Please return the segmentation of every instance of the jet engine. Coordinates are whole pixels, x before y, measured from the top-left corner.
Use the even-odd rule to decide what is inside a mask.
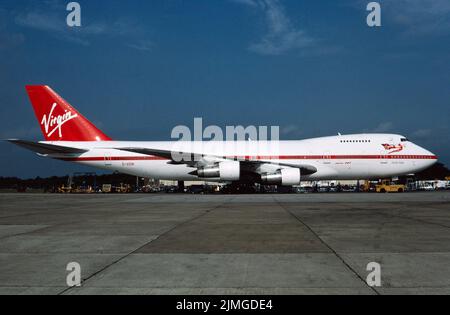
[[[238,181],[240,178],[241,169],[240,168],[240,163],[237,161],[223,161],[225,162],[220,162],[212,166],[209,166],[198,168],[197,172],[197,176],[201,178],[219,178],[223,181]]]
[[[299,185],[300,183],[301,173],[299,168],[286,168],[280,170],[275,173],[269,174],[265,174],[261,175],[261,182],[264,184],[282,185],[285,186]]]

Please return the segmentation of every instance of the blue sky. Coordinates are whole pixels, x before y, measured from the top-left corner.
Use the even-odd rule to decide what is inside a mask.
[[[82,9],[82,28],[67,28],[65,6],[69,1],[49,1],[3,0],[0,5],[0,138],[43,139],[24,90],[24,84],[48,84],[111,137],[123,140],[169,140],[172,127],[182,124],[192,126],[194,117],[203,117],[204,124],[229,125],[280,125],[281,139],[297,139],[341,133],[386,132],[405,134],[413,141],[438,154],[442,162],[450,165],[450,0],[379,0],[382,8],[382,28],[369,28],[366,23],[368,1],[354,0],[333,1],[263,0],[183,0],[79,1]],[[7,143],[0,143],[0,176],[28,177],[66,174],[83,168],[61,162],[42,159]]]

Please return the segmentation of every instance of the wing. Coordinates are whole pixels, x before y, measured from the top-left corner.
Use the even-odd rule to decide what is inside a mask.
[[[81,149],[77,148],[42,143],[29,141],[13,139],[9,139],[8,142],[12,143],[24,148],[43,155],[58,154],[79,154],[87,152],[88,150]]]
[[[118,150],[126,151],[141,154],[161,157],[170,160],[170,163],[175,164],[185,164],[191,167],[195,167],[211,165],[219,162],[228,161],[239,161],[244,171],[260,174],[265,173],[267,170],[274,171],[287,167],[300,169],[302,175],[309,175],[317,172],[317,168],[311,165],[305,164],[301,164],[279,163],[274,161],[253,159],[250,157],[230,157],[200,154],[192,152],[176,152],[168,150],[164,150],[147,148],[115,148]],[[183,159],[174,159],[174,157],[183,157]]]

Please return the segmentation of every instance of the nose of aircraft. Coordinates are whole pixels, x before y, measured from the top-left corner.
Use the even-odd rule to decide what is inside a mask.
[[[421,153],[422,156],[425,157],[425,163],[427,167],[429,167],[433,165],[438,162],[438,158],[435,154],[428,150],[419,146],[417,147],[420,149]]]

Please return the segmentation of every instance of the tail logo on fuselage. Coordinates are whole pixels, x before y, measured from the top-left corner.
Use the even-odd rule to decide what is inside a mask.
[[[402,151],[404,148],[405,147],[401,144],[396,145],[386,144],[382,144],[385,150],[391,151],[387,153],[390,154]]]
[[[44,115],[40,124],[44,126],[45,132],[48,137],[52,136],[57,130],[61,139],[62,137],[62,126],[69,121],[73,119],[78,117],[78,114],[74,114],[70,111],[65,110],[65,114],[61,115],[54,116],[53,113],[58,104],[57,103],[53,103],[52,107],[48,115]]]

